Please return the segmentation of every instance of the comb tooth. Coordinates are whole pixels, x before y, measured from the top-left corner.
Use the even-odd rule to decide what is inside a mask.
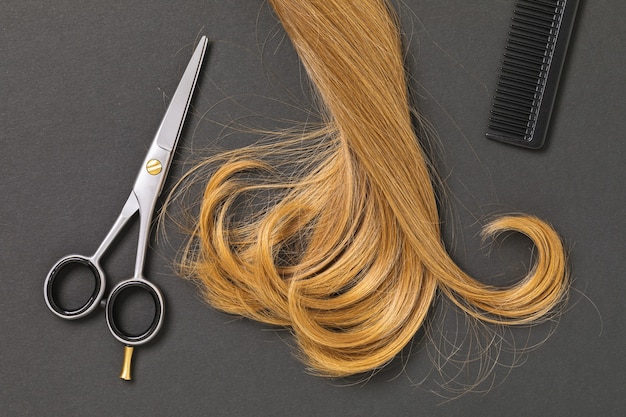
[[[506,93],[519,99],[524,99],[531,102],[537,98],[537,92],[536,88],[523,87],[516,83],[507,82],[507,81],[500,78],[497,83],[498,87],[496,91],[506,92]]]
[[[514,35],[513,38],[508,40],[510,44],[512,44],[525,48],[535,51],[538,51],[539,54],[544,55],[546,54],[546,44],[544,43],[541,44],[528,42],[524,40],[518,40]]]
[[[523,69],[519,69],[515,67],[507,66],[503,66],[501,69],[501,76],[511,77],[522,82],[526,82],[534,84],[537,84],[542,78],[540,70],[534,71]]]
[[[509,118],[505,118],[489,117],[489,125],[503,130],[506,129],[507,132],[518,134],[523,136],[533,129],[530,127],[528,123],[520,123],[522,124],[512,122]]]
[[[547,63],[546,57],[543,55],[534,54],[530,51],[528,51],[508,45],[505,49],[512,54],[507,56],[513,58],[526,62],[533,63],[539,65]]]
[[[493,116],[489,118],[492,125],[500,124],[505,125],[510,128],[518,130],[520,133],[523,132],[525,133],[527,130],[531,128],[531,123],[527,122],[519,122],[515,120],[510,119],[506,117],[501,117],[503,118]]]
[[[526,134],[529,129],[525,126],[522,126],[511,124],[507,118],[503,120],[491,117],[489,119],[489,127],[493,128],[522,136]]]
[[[525,109],[531,109],[537,107],[539,103],[534,97],[528,97],[520,96],[513,91],[509,91],[505,89],[499,88],[497,90],[497,94],[494,98],[494,103],[499,103],[505,105],[512,105],[524,108]]]
[[[530,112],[535,113],[537,112],[535,110],[537,106],[531,102],[526,102],[524,103],[515,101],[515,100],[504,97],[500,97],[498,100],[494,100],[494,104],[498,105],[493,107],[503,109],[510,111],[514,111],[522,113]]]
[[[547,7],[543,4],[539,6],[531,4],[529,5],[530,4],[519,3],[518,6],[519,8],[550,17],[550,19],[554,19],[555,13],[554,7]]]
[[[519,77],[535,81],[539,79],[544,78],[546,72],[541,69],[535,70],[531,70],[526,68],[513,66],[509,65],[504,65],[500,70],[508,74],[513,74]]]
[[[512,112],[508,110],[504,109],[495,109],[495,108],[490,111],[490,118],[497,120],[510,120],[513,125],[527,127],[527,124],[532,121],[532,117],[529,115],[522,114],[519,112]]]
[[[519,16],[523,16],[525,18],[532,20],[532,21],[539,20],[545,23],[547,26],[552,27],[554,26],[554,14],[549,14],[549,17],[544,16],[543,14],[533,13],[526,12],[526,11],[517,10],[513,13]]]
[[[554,27],[554,22],[555,24],[554,17],[555,19],[554,13],[549,13],[537,12],[533,10],[516,10],[514,13],[519,16],[523,16],[528,19],[534,20],[539,20],[543,22],[550,27]]]
[[[510,104],[522,107],[526,109],[530,109],[537,106],[539,103],[535,97],[531,97],[518,94],[516,91],[507,90],[506,88],[496,88],[496,95],[494,98],[494,102],[503,103],[508,105]]]
[[[544,64],[529,63],[524,61],[518,60],[513,60],[506,58],[502,63],[502,68],[508,68],[513,70],[526,71],[527,73],[538,74],[545,73],[547,70],[547,66]]]
[[[519,116],[519,114],[511,113],[505,111],[495,110],[491,110],[492,118],[500,120],[508,120],[512,124],[518,126],[529,127],[529,124],[533,121],[532,117]]]
[[[503,125],[519,132],[524,132],[530,127],[530,123],[527,121],[518,121],[505,116],[493,115],[489,117],[490,124]]]
[[[554,1],[546,0],[525,0],[525,2],[530,3],[546,6],[544,7],[550,7],[554,9],[560,6],[562,2],[563,1],[552,0]]]
[[[514,38],[526,40],[526,41],[540,45],[545,45],[550,44],[551,46],[554,42],[553,36],[540,36],[536,34],[532,33],[517,31],[510,31],[509,36]]]
[[[530,69],[534,69],[538,70],[546,68],[546,63],[543,61],[532,60],[527,57],[519,55],[513,54],[508,52],[504,54],[505,58],[505,63],[511,65],[524,67]]]
[[[511,82],[531,87],[535,90],[538,84],[537,79],[533,80],[524,79],[516,76],[512,76],[505,72],[499,76],[501,80],[506,80]]]
[[[534,92],[531,93],[520,91],[516,89],[511,89],[510,87],[499,84],[499,88],[495,89],[497,93],[502,94],[511,99],[515,99],[520,103],[533,104],[537,98]]]
[[[504,67],[508,67],[528,70],[529,71],[537,72],[546,70],[546,65],[542,63],[530,62],[526,60],[521,57],[517,57],[508,53],[505,53],[505,58],[502,63]]]
[[[502,100],[495,100],[493,106],[494,109],[500,109],[505,110],[511,112],[518,112],[522,111],[534,114],[534,110],[536,107],[532,105],[523,105],[508,101]]]
[[[548,35],[549,36],[544,35],[540,35],[532,33],[517,31],[509,31],[509,42],[511,38],[526,42],[530,44],[536,45],[542,47],[546,45],[552,38]]]
[[[539,56],[533,55],[529,53],[524,53],[524,51],[519,50],[512,48],[507,48],[508,53],[507,57],[514,62],[520,61],[529,64],[534,64],[538,69],[542,65],[547,63],[543,56]]]
[[[529,85],[536,86],[540,84],[543,80],[543,76],[534,76],[523,73],[519,71],[511,70],[508,68],[501,68],[500,79],[510,80],[514,82]]]
[[[525,99],[527,103],[531,103],[538,98],[537,97],[538,90],[537,86],[529,86],[521,85],[520,83],[503,80],[500,76],[497,83],[497,91],[504,92],[519,99]]]
[[[529,56],[536,57],[542,60],[546,53],[541,50],[538,52],[534,50],[527,48],[522,47],[514,43],[510,42],[509,42],[505,49],[512,52],[521,53]]]
[[[529,33],[534,34],[544,39],[551,39],[553,35],[550,31],[542,30],[532,27],[525,26],[521,26],[518,24],[513,24],[512,23],[511,28],[517,31],[524,33]]]
[[[553,27],[552,23],[542,22],[528,18],[524,16],[516,16],[512,18],[512,20],[518,23],[542,29],[545,31],[550,32],[553,28]]]
[[[506,123],[500,123],[497,121],[492,120],[488,127],[493,130],[509,133],[519,136],[524,140],[527,134],[527,129],[523,129],[517,128],[510,126]]]
[[[491,117],[498,119],[508,119],[515,120],[519,123],[523,123],[525,125],[532,117],[528,114],[521,113],[518,108],[513,109],[501,106],[502,107],[495,107],[490,110]]]
[[[493,109],[491,113],[499,115],[502,117],[507,118],[521,122],[528,128],[535,120],[537,116],[535,112],[521,115],[519,111],[512,111],[505,109],[499,108],[501,109]]]
[[[540,93],[536,87],[523,86],[518,83],[513,83],[506,80],[500,79],[497,84],[501,87],[507,89],[511,90],[516,93],[523,97],[525,97],[532,100],[537,98],[537,93]]]
[[[506,80],[523,85],[530,86],[534,88],[539,84],[538,80],[531,77],[520,76],[517,74],[509,72],[510,71],[503,70],[500,76],[500,80]]]
[[[501,72],[515,75],[536,81],[545,78],[546,71],[543,66],[516,65],[514,63],[508,62],[504,62],[501,68]]]
[[[552,22],[546,22],[540,21],[531,17],[521,16],[517,14],[511,19],[514,22],[526,25],[526,27],[530,27],[537,28],[543,31],[544,34],[549,34],[553,29]]]

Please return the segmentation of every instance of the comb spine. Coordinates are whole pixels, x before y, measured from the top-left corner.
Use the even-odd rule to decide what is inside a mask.
[[[565,0],[564,5],[563,14],[556,40],[554,52],[548,72],[546,82],[539,109],[539,116],[535,128],[535,134],[542,140],[537,144],[539,149],[545,141],[555,101],[559,83],[564,65],[566,56],[578,6],[580,0]]]

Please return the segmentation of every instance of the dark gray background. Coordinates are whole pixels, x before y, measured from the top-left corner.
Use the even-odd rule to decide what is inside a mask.
[[[517,329],[507,339],[537,341],[554,332],[541,347],[521,357],[522,366],[510,368],[512,358],[503,355],[504,366],[495,366],[495,379],[479,386],[483,393],[470,393],[448,402],[439,394],[456,395],[436,388],[444,379],[432,371],[428,344],[417,339],[412,351],[388,369],[366,380],[326,380],[309,375],[294,354],[289,333],[215,312],[200,300],[193,285],[175,276],[173,263],[183,239],[170,222],[152,243],[146,272],[165,294],[167,305],[165,328],[156,340],[135,352],[133,381],[127,384],[118,379],[123,347],[109,335],[102,311],[83,321],[66,322],[51,315],[42,298],[43,279],[54,261],[70,252],[92,254],[122,207],[137,170],[198,37],[205,33],[212,41],[172,176],[173,180],[219,137],[226,147],[239,147],[253,138],[223,128],[234,121],[242,126],[278,128],[308,117],[309,90],[293,50],[267,5],[260,0],[146,1],[61,1],[3,0],[0,13],[0,416],[169,416],[173,415],[254,416],[626,416],[626,328],[624,324],[626,199],[625,31],[626,2],[615,0],[582,2],[546,148],[537,153],[489,141],[482,137],[514,1],[406,0],[399,8],[407,41],[408,63],[417,106],[438,134],[432,154],[446,188],[445,222],[446,242],[458,263],[478,277],[497,282],[523,274],[530,250],[521,238],[499,243],[488,253],[476,233],[491,215],[519,210],[550,220],[568,245],[573,281],[570,297],[557,326],[546,324],[531,331]],[[136,228],[130,228],[106,260],[110,281],[117,282],[131,274],[134,257]]]

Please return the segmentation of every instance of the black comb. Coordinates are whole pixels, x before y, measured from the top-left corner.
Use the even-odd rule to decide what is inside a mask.
[[[486,137],[492,139],[538,150],[544,143],[560,77],[579,1],[575,0],[521,0],[516,4],[492,107]]]

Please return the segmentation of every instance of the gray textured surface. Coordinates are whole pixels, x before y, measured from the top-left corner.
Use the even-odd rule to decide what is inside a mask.
[[[438,132],[440,148],[435,158],[447,185],[446,236],[455,258],[473,274],[497,282],[500,273],[521,274],[529,254],[522,240],[512,239],[488,257],[475,233],[490,215],[511,211],[529,212],[551,221],[568,244],[574,281],[570,301],[556,329],[545,325],[532,331],[538,341],[552,329],[555,333],[518,368],[497,367],[496,384],[485,394],[469,394],[448,403],[429,391],[438,378],[426,376],[432,367],[426,351],[418,341],[403,370],[400,362],[362,384],[311,377],[294,357],[288,334],[218,313],[201,303],[192,285],[176,277],[171,266],[182,238],[168,228],[169,240],[153,242],[147,272],[166,295],[166,326],[156,341],[136,351],[133,383],[117,380],[123,347],[108,334],[102,313],[76,323],[54,318],[42,300],[43,278],[56,259],[69,252],[93,252],[114,220],[126,197],[137,169],[199,35],[206,34],[212,41],[178,160],[191,161],[223,132],[222,125],[235,120],[244,125],[277,127],[277,119],[305,119],[308,92],[296,58],[279,25],[261,1],[178,1],[158,3],[140,0],[107,2],[62,0],[54,2],[4,0],[0,8],[0,352],[0,416],[108,416],[112,415],[315,416],[626,416],[626,379],[624,297],[626,293],[624,242],[625,231],[626,85],[624,78],[626,36],[623,29],[626,3],[618,0],[599,0],[582,4],[546,148],[536,153],[485,140],[483,134],[513,1],[406,0],[401,9],[417,106]],[[127,237],[110,255],[105,267],[114,282],[128,276],[134,261],[134,229],[128,229]],[[233,134],[222,139],[226,146],[239,147],[251,137]],[[183,171],[180,163],[171,172],[175,178]],[[422,389],[413,383],[427,377]],[[512,336],[516,340],[527,335],[522,331]]]

